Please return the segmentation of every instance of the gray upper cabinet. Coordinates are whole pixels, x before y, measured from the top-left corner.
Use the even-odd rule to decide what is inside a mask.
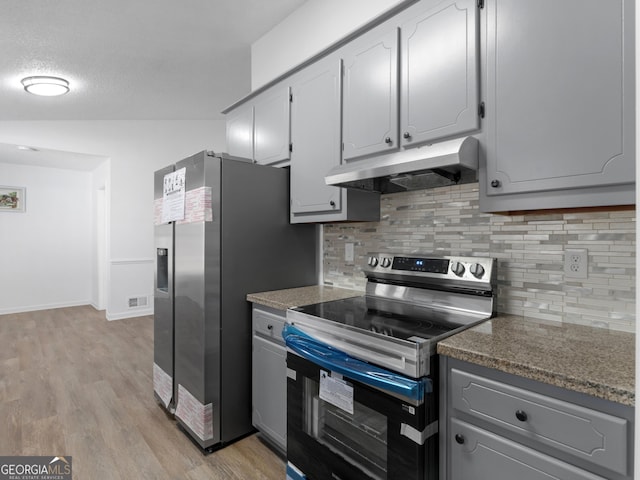
[[[391,152],[455,136],[479,129],[478,101],[479,96],[478,71],[478,8],[475,0],[430,0],[417,3],[396,18],[392,18],[344,47],[343,156],[344,160]]]
[[[341,210],[341,189],[333,186],[327,186],[324,181],[325,174],[332,168],[340,164],[340,133],[341,69],[340,60],[334,56],[330,56],[310,66],[293,80],[292,89],[292,160],[291,173],[291,214],[301,214],[313,212]]]
[[[496,212],[635,204],[635,9],[633,0],[419,0],[377,21],[366,31],[356,33],[299,66],[266,88],[227,111],[227,149],[230,154],[277,166],[291,165],[291,222],[367,221],[379,219],[379,200],[364,192],[325,185],[324,176],[342,162],[349,162],[471,134],[479,138],[479,205],[482,212]]]
[[[635,159],[633,2],[629,0],[544,0],[533,2],[514,0],[487,0],[485,37],[486,49],[485,69],[486,81],[486,170],[481,177],[481,208],[485,211],[574,207],[634,203],[633,183],[635,176]]]
[[[231,155],[250,159],[259,164],[272,164],[289,160],[290,130],[290,95],[288,86],[278,85],[261,93],[251,101],[241,105],[227,114],[226,126],[227,152]]]
[[[344,118],[343,135],[343,159],[349,159],[379,153],[387,153],[399,149],[398,108],[398,60],[399,32],[397,28],[387,29],[374,29],[347,46],[343,56],[344,74],[343,113]]]
[[[248,103],[242,105],[228,114],[226,118],[226,129],[227,153],[234,156],[245,158],[253,159],[253,105]]]
[[[290,132],[290,92],[288,86],[277,86],[256,97],[254,104],[254,159],[257,164],[270,164],[282,161],[289,160]]]
[[[401,25],[401,125],[402,145],[407,147],[421,144],[479,129],[478,102],[478,8],[475,0],[448,0],[443,2],[422,2],[418,6],[424,10]]]
[[[292,102],[291,107],[291,138],[292,142],[291,165],[291,203],[290,210],[292,223],[341,221],[350,220],[377,220],[379,216],[379,195],[370,192],[348,191],[343,188],[325,185],[324,177],[330,169],[341,163],[341,61],[338,56],[330,55],[306,68],[291,79]]]

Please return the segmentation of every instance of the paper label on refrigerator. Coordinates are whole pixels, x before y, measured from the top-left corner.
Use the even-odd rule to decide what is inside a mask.
[[[175,415],[197,435],[203,441],[209,440],[213,438],[213,407],[211,403],[204,405],[199,402],[186,388],[179,384],[178,387],[178,400]]]
[[[212,192],[211,187],[201,187],[186,192],[185,211],[184,218],[176,223],[180,224],[202,222],[209,222],[213,220],[212,201]]]
[[[172,397],[173,384],[172,377],[168,374],[160,367],[154,363],[153,368],[153,381],[154,389],[166,408],[168,407]]]
[[[163,204],[164,202],[162,198],[159,198],[154,200],[154,225],[162,225],[163,223]]]
[[[163,190],[162,219],[162,223],[166,223],[184,219],[185,211],[185,181],[186,167],[164,175]]]
[[[320,373],[320,382],[319,397],[329,403],[351,414],[354,414],[354,390],[352,386],[340,378],[331,377],[327,371],[321,370]]]

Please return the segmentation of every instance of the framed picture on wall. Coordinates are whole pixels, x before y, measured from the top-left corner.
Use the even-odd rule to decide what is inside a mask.
[[[0,212],[9,212],[24,213],[26,210],[26,188],[24,187],[0,186]]]

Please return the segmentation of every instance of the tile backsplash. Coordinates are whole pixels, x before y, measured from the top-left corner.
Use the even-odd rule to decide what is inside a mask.
[[[445,255],[486,256],[498,258],[498,311],[549,320],[590,325],[614,330],[635,331],[635,210],[611,209],[539,212],[516,215],[481,214],[478,207],[479,197],[477,182],[463,185],[385,195],[381,196],[381,218],[379,222],[327,224],[323,226],[323,263],[325,283],[346,288],[364,290],[365,280],[361,267],[371,253],[381,252],[418,253]],[[588,249],[588,277],[584,279],[569,278],[564,275],[564,251],[573,248]],[[345,243],[354,243],[354,262],[345,262]]]

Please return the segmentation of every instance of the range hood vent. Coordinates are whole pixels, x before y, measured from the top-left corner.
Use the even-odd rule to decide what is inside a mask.
[[[391,193],[474,182],[477,181],[478,157],[478,142],[476,138],[470,136],[376,157],[351,161],[332,169],[325,178],[326,185],[331,185],[383,193]]]

